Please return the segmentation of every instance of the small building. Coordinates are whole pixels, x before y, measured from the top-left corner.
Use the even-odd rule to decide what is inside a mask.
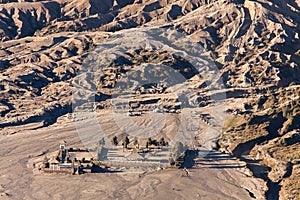
[[[60,170],[59,163],[59,161],[54,157],[52,157],[49,161],[49,166],[50,170],[56,171],[54,170]]]
[[[42,163],[41,168],[44,172],[49,173],[56,173],[75,174],[90,173],[94,172],[101,171],[99,165],[97,169],[97,167],[93,161],[93,158],[90,153],[87,149],[83,149],[77,148],[79,149],[70,148],[72,149],[67,149],[67,142],[63,140],[59,142],[59,148],[57,152],[55,152],[53,156],[49,159],[45,157]],[[94,165],[94,168],[97,170],[92,170]],[[71,151],[71,153],[68,152]]]

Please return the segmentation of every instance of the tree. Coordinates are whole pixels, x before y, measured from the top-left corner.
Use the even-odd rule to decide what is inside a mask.
[[[152,143],[152,139],[150,138],[148,138],[148,140],[146,144],[146,148],[150,148],[149,147]]]
[[[152,144],[152,140],[151,137],[149,137],[147,142],[150,146]]]
[[[139,144],[137,139],[135,139],[134,144],[135,148],[138,149],[139,149]]]
[[[116,136],[114,136],[112,140],[112,144],[116,146],[118,145],[118,140]]]
[[[99,142],[99,146],[104,146],[105,144],[105,139],[103,137]]]
[[[159,145],[159,141],[158,143],[157,140],[152,140],[152,145],[157,146]]]
[[[187,146],[183,145],[183,143],[181,142],[176,142],[176,143],[172,150],[170,154],[170,159],[169,157],[170,164],[172,164],[177,161],[180,157],[183,157],[187,149]]]
[[[126,148],[127,148],[127,147],[130,142],[128,137],[126,136],[123,140],[123,147]]]
[[[50,167],[49,166],[48,159],[46,155],[43,160],[43,162],[42,169]]]
[[[158,141],[154,139],[148,138],[148,139],[147,143],[149,147],[151,145],[158,146],[159,144],[159,142]]]
[[[159,145],[164,146],[166,146],[166,143],[164,137],[162,137],[159,142]]]

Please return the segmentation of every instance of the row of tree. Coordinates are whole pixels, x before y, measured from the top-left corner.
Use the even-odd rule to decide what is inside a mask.
[[[147,148],[152,145],[157,146],[168,146],[168,141],[167,143],[163,137],[158,141],[151,138],[148,138],[148,140],[146,144],[146,148]]]
[[[148,147],[152,145],[157,146],[168,146],[168,142],[162,137],[158,142],[157,140],[150,138],[149,137],[146,144],[146,148],[150,148]],[[130,142],[129,138],[127,137],[129,136],[127,136],[123,138],[122,142],[122,146],[125,148],[127,148]],[[117,136],[114,136],[111,142],[112,142],[113,145],[117,146],[119,143]],[[134,145],[136,146],[140,145],[139,144],[137,140],[134,140]]]

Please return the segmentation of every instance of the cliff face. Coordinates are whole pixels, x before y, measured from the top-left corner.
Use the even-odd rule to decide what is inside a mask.
[[[299,187],[297,175],[299,171],[299,153],[291,157],[282,157],[283,152],[299,152],[299,138],[292,135],[298,128],[297,122],[299,113],[297,107],[299,102],[300,64],[300,31],[299,24],[300,0],[293,0],[250,0],[107,0],[68,0],[46,1],[19,1],[1,0],[0,5],[0,102],[0,126],[1,134],[9,134],[17,132],[17,127],[39,121],[45,126],[55,123],[58,118],[71,112],[71,92],[76,74],[81,69],[86,53],[90,52],[106,38],[114,33],[130,29],[136,30],[144,27],[165,27],[174,28],[200,44],[207,50],[219,69],[219,75],[225,84],[228,103],[228,119],[220,144],[222,149],[239,154],[248,151],[255,157],[258,152],[263,152],[262,162],[272,168],[270,176],[272,180],[282,186],[281,194],[283,199],[291,195],[298,195]],[[104,89],[99,97],[98,108],[103,109],[109,106],[105,100],[111,94]],[[207,96],[204,85],[201,95],[193,97],[203,108],[207,105],[203,96]],[[156,56],[154,52],[140,52],[147,60]],[[167,101],[171,108],[177,110],[176,98]],[[169,55],[161,51],[162,56],[158,56],[157,62],[163,62]],[[131,53],[132,61],[139,62],[140,55]],[[244,149],[244,144],[251,144],[251,149]],[[275,165],[279,166],[281,172],[276,172]],[[279,141],[291,141],[287,138],[293,138],[293,143]],[[172,60],[178,64],[181,58]],[[293,171],[285,175],[289,170]]]

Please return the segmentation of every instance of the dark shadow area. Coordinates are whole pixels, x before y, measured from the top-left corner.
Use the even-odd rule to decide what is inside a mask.
[[[216,157],[212,157],[200,159],[204,162],[213,162],[223,160],[235,160],[235,158],[234,157],[220,156],[214,156]]]
[[[236,163],[226,163],[222,164],[216,163],[214,163],[218,161],[229,160],[233,160],[237,159],[233,156],[225,154],[222,153],[217,151],[214,151],[200,150],[198,156],[199,154],[201,158],[201,153],[205,156],[196,162],[196,164],[200,164],[202,169],[203,168],[223,169],[230,168],[244,168],[244,166],[239,165]]]
[[[10,67],[11,65],[9,60],[0,60],[0,71],[4,70]],[[7,50],[6,52],[8,52]],[[11,54],[10,52],[9,54]]]
[[[244,152],[248,152],[257,144],[259,144],[265,141],[266,141],[266,136],[262,136],[257,138],[256,138],[248,141],[244,143],[240,143],[232,152],[236,157],[240,158]]]
[[[13,110],[15,110],[15,109],[14,105],[7,100],[1,100],[0,103],[1,103],[9,108],[9,109],[0,113],[1,115],[1,117],[3,117],[8,113]]]
[[[198,163],[196,164],[201,164],[201,168],[205,168],[220,169],[225,169],[240,168],[244,168],[244,166],[237,165],[233,163],[234,164],[216,164],[202,163]]]
[[[291,176],[293,171],[293,165],[290,161],[287,166],[286,172],[283,177],[283,178],[287,178]]]
[[[43,51],[51,48],[56,45],[57,45],[62,42],[68,39],[69,38],[64,36],[61,36],[53,38],[53,43],[51,45],[47,46],[43,46],[41,47],[41,51]]]
[[[253,160],[250,160],[244,157],[243,155],[247,154],[253,149],[255,145],[263,143],[263,142],[271,140],[279,136],[278,131],[282,126],[283,122],[284,124],[285,119],[282,112],[279,112],[276,118],[272,118],[269,116],[265,117],[265,116],[254,118],[253,117],[252,123],[254,124],[263,122],[268,121],[269,125],[267,129],[269,133],[268,135],[259,137],[238,145],[232,152],[237,157],[241,160],[247,163],[247,168],[249,168],[255,177],[263,179],[267,184],[268,189],[266,193],[266,199],[269,200],[274,200],[279,199],[279,192],[281,188],[281,187],[278,182],[273,182],[268,176],[268,174],[270,170],[268,167],[258,163],[253,162]]]
[[[251,140],[253,141],[248,141],[250,142],[248,146],[247,144],[249,143],[247,142],[243,144],[244,147],[242,151],[240,148],[238,148],[236,152],[238,155],[237,157],[242,161],[246,162],[247,163],[246,165],[249,170],[253,173],[254,177],[262,179],[267,183],[268,190],[266,193],[266,199],[269,200],[275,200],[279,199],[279,192],[281,188],[281,187],[278,182],[273,182],[269,179],[268,174],[270,169],[269,168],[269,167],[259,164],[259,160],[254,160],[248,159],[242,156],[242,152],[246,152],[244,150],[246,150],[246,145],[247,147],[252,149],[253,148],[255,144],[255,140]],[[263,136],[258,138],[259,141],[264,141],[264,140],[266,137],[267,136]]]
[[[243,157],[240,157],[241,160],[247,163],[247,168],[253,173],[254,177],[262,179],[267,183],[268,190],[267,191],[265,194],[267,200],[275,200],[279,199],[279,192],[281,189],[281,187],[278,182],[273,182],[273,181],[269,179],[268,174],[270,169],[269,168],[269,167],[262,165],[258,163],[253,162],[253,160],[250,160]]]
[[[6,123],[0,124],[0,128],[4,128],[7,126],[18,126],[28,124],[30,123],[43,122],[43,127],[46,127],[51,125],[55,123],[59,117],[72,112],[72,108],[71,105],[67,105],[61,106],[62,105],[57,105],[57,106],[53,108],[50,110],[46,110],[44,111],[44,115],[38,116],[33,116],[23,121],[19,121]]]
[[[91,173],[117,173],[122,171],[112,170],[112,171],[105,168],[102,168],[96,165],[95,165],[91,167]]]
[[[255,194],[254,196],[254,192],[253,194],[250,190],[246,189],[246,190],[249,194],[250,197],[256,199]]]
[[[244,21],[242,25],[239,30],[238,34],[237,34],[236,38],[240,38],[242,36],[246,34],[250,27],[252,23],[251,17],[250,14],[249,9],[245,8],[244,9],[244,14],[245,12]]]
[[[227,91],[226,94],[226,98],[244,98],[244,95],[248,95],[248,91],[244,90],[241,90],[237,89],[233,91]]]
[[[188,150],[187,149],[186,154],[184,161],[182,165],[183,168],[188,168],[188,169],[192,168],[195,164],[195,160],[194,159],[198,157],[198,152],[200,151],[196,150]]]
[[[163,8],[160,4],[159,2],[153,2],[155,3],[151,3],[147,5],[146,4],[143,10],[145,12],[151,12],[155,10],[157,10]]]

